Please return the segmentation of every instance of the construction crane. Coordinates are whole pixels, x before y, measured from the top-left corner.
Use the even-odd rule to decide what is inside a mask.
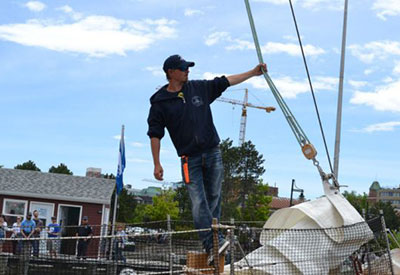
[[[264,110],[268,113],[275,111],[275,107],[269,106],[271,107],[257,106],[248,102],[248,89],[243,89],[245,90],[245,94],[244,99],[243,101],[221,97],[218,98],[217,101],[228,103],[235,105],[240,105],[242,106],[242,110],[240,126],[239,141],[239,146],[240,146],[244,143],[245,139],[245,135],[247,119],[247,107],[255,108]]]

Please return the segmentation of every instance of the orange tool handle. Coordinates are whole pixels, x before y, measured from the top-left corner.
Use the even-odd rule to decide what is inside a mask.
[[[191,183],[190,182],[189,174],[188,161],[188,157],[186,156],[182,156],[183,164],[183,168],[184,182],[187,184]]]

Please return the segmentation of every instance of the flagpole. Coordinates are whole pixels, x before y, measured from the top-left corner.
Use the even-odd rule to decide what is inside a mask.
[[[118,189],[116,184],[115,194],[114,205],[113,213],[112,228],[111,235],[114,235],[116,219],[118,203]],[[124,139],[124,125],[122,125],[120,143],[120,150],[121,150],[121,141],[125,140]],[[109,259],[111,259],[113,249],[114,237],[112,237],[111,245],[110,250]],[[121,151],[120,151],[119,158],[119,166],[121,166]]]

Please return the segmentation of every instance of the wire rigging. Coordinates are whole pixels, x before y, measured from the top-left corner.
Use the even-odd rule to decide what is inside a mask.
[[[298,39],[302,54],[303,60],[305,67],[311,92],[316,112],[318,119],[320,129],[323,140],[326,153],[331,172],[332,173],[333,173],[333,169],[327,144],[322,124],[318,108],[314,91],[306,59],[301,39],[295,14],[292,2],[293,1],[289,0],[291,11],[295,26]]]

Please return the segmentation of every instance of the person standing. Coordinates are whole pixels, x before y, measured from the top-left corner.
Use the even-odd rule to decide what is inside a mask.
[[[31,248],[31,241],[29,241],[29,240],[34,233],[36,225],[36,224],[32,219],[32,214],[33,213],[29,212],[26,217],[26,218],[21,224],[21,232],[22,236],[27,240],[22,242],[22,249],[24,256],[30,256]]]
[[[90,241],[89,237],[93,236],[93,232],[92,228],[88,223],[88,217],[84,216],[82,220],[81,224],[78,228],[76,235],[78,237],[86,237],[84,238],[80,238],[78,241],[78,247],[77,258],[80,259],[86,259],[88,246],[90,242]]]
[[[127,235],[125,231],[123,229],[122,225],[118,225],[117,228],[116,237],[114,241],[115,253],[115,257],[114,255],[115,260],[120,261],[126,262],[126,259],[124,255],[123,256],[123,251],[125,247],[125,245],[127,241]]]
[[[22,218],[21,216],[18,216],[15,223],[13,224],[12,229],[12,234],[11,238],[22,238],[23,236],[21,232]],[[21,241],[19,240],[13,240],[12,243],[13,254],[16,255],[16,254],[20,254],[21,250]]]
[[[38,210],[34,210],[33,213],[33,221],[34,221],[36,226],[35,227],[32,237],[36,239],[34,240],[32,240],[33,252],[33,256],[38,258],[39,254],[40,235],[43,228],[43,223],[40,219]]]
[[[55,258],[57,255],[58,250],[59,252],[59,240],[57,239],[60,235],[60,226],[56,221],[56,217],[54,216],[52,217],[51,218],[51,223],[47,226],[48,230],[48,234],[47,247],[48,251],[49,249],[50,256]]]
[[[4,215],[0,215],[0,254],[3,250],[3,245],[5,242],[4,238],[6,238],[6,231],[8,231],[7,226],[7,222],[5,221],[5,217]]]
[[[211,228],[213,218],[220,219],[221,189],[221,184],[223,177],[223,168],[221,152],[218,146],[220,140],[213,122],[210,105],[230,86],[238,84],[254,76],[261,75],[263,70],[267,71],[266,64],[260,64],[249,71],[239,74],[217,77],[212,80],[188,80],[189,68],[194,66],[195,62],[188,62],[178,55],[172,55],[165,60],[163,67],[168,83],[159,89],[150,99],[151,106],[148,118],[148,135],[151,141],[151,147],[154,166],[154,177],[158,180],[163,180],[164,171],[160,161],[160,152],[161,142],[166,128],[181,160],[181,168],[183,180],[186,184],[192,204],[192,215],[196,229]],[[211,264],[213,244],[211,231],[199,232],[204,248],[209,255],[209,262]],[[226,249],[228,244],[220,233],[219,239],[220,249]]]

